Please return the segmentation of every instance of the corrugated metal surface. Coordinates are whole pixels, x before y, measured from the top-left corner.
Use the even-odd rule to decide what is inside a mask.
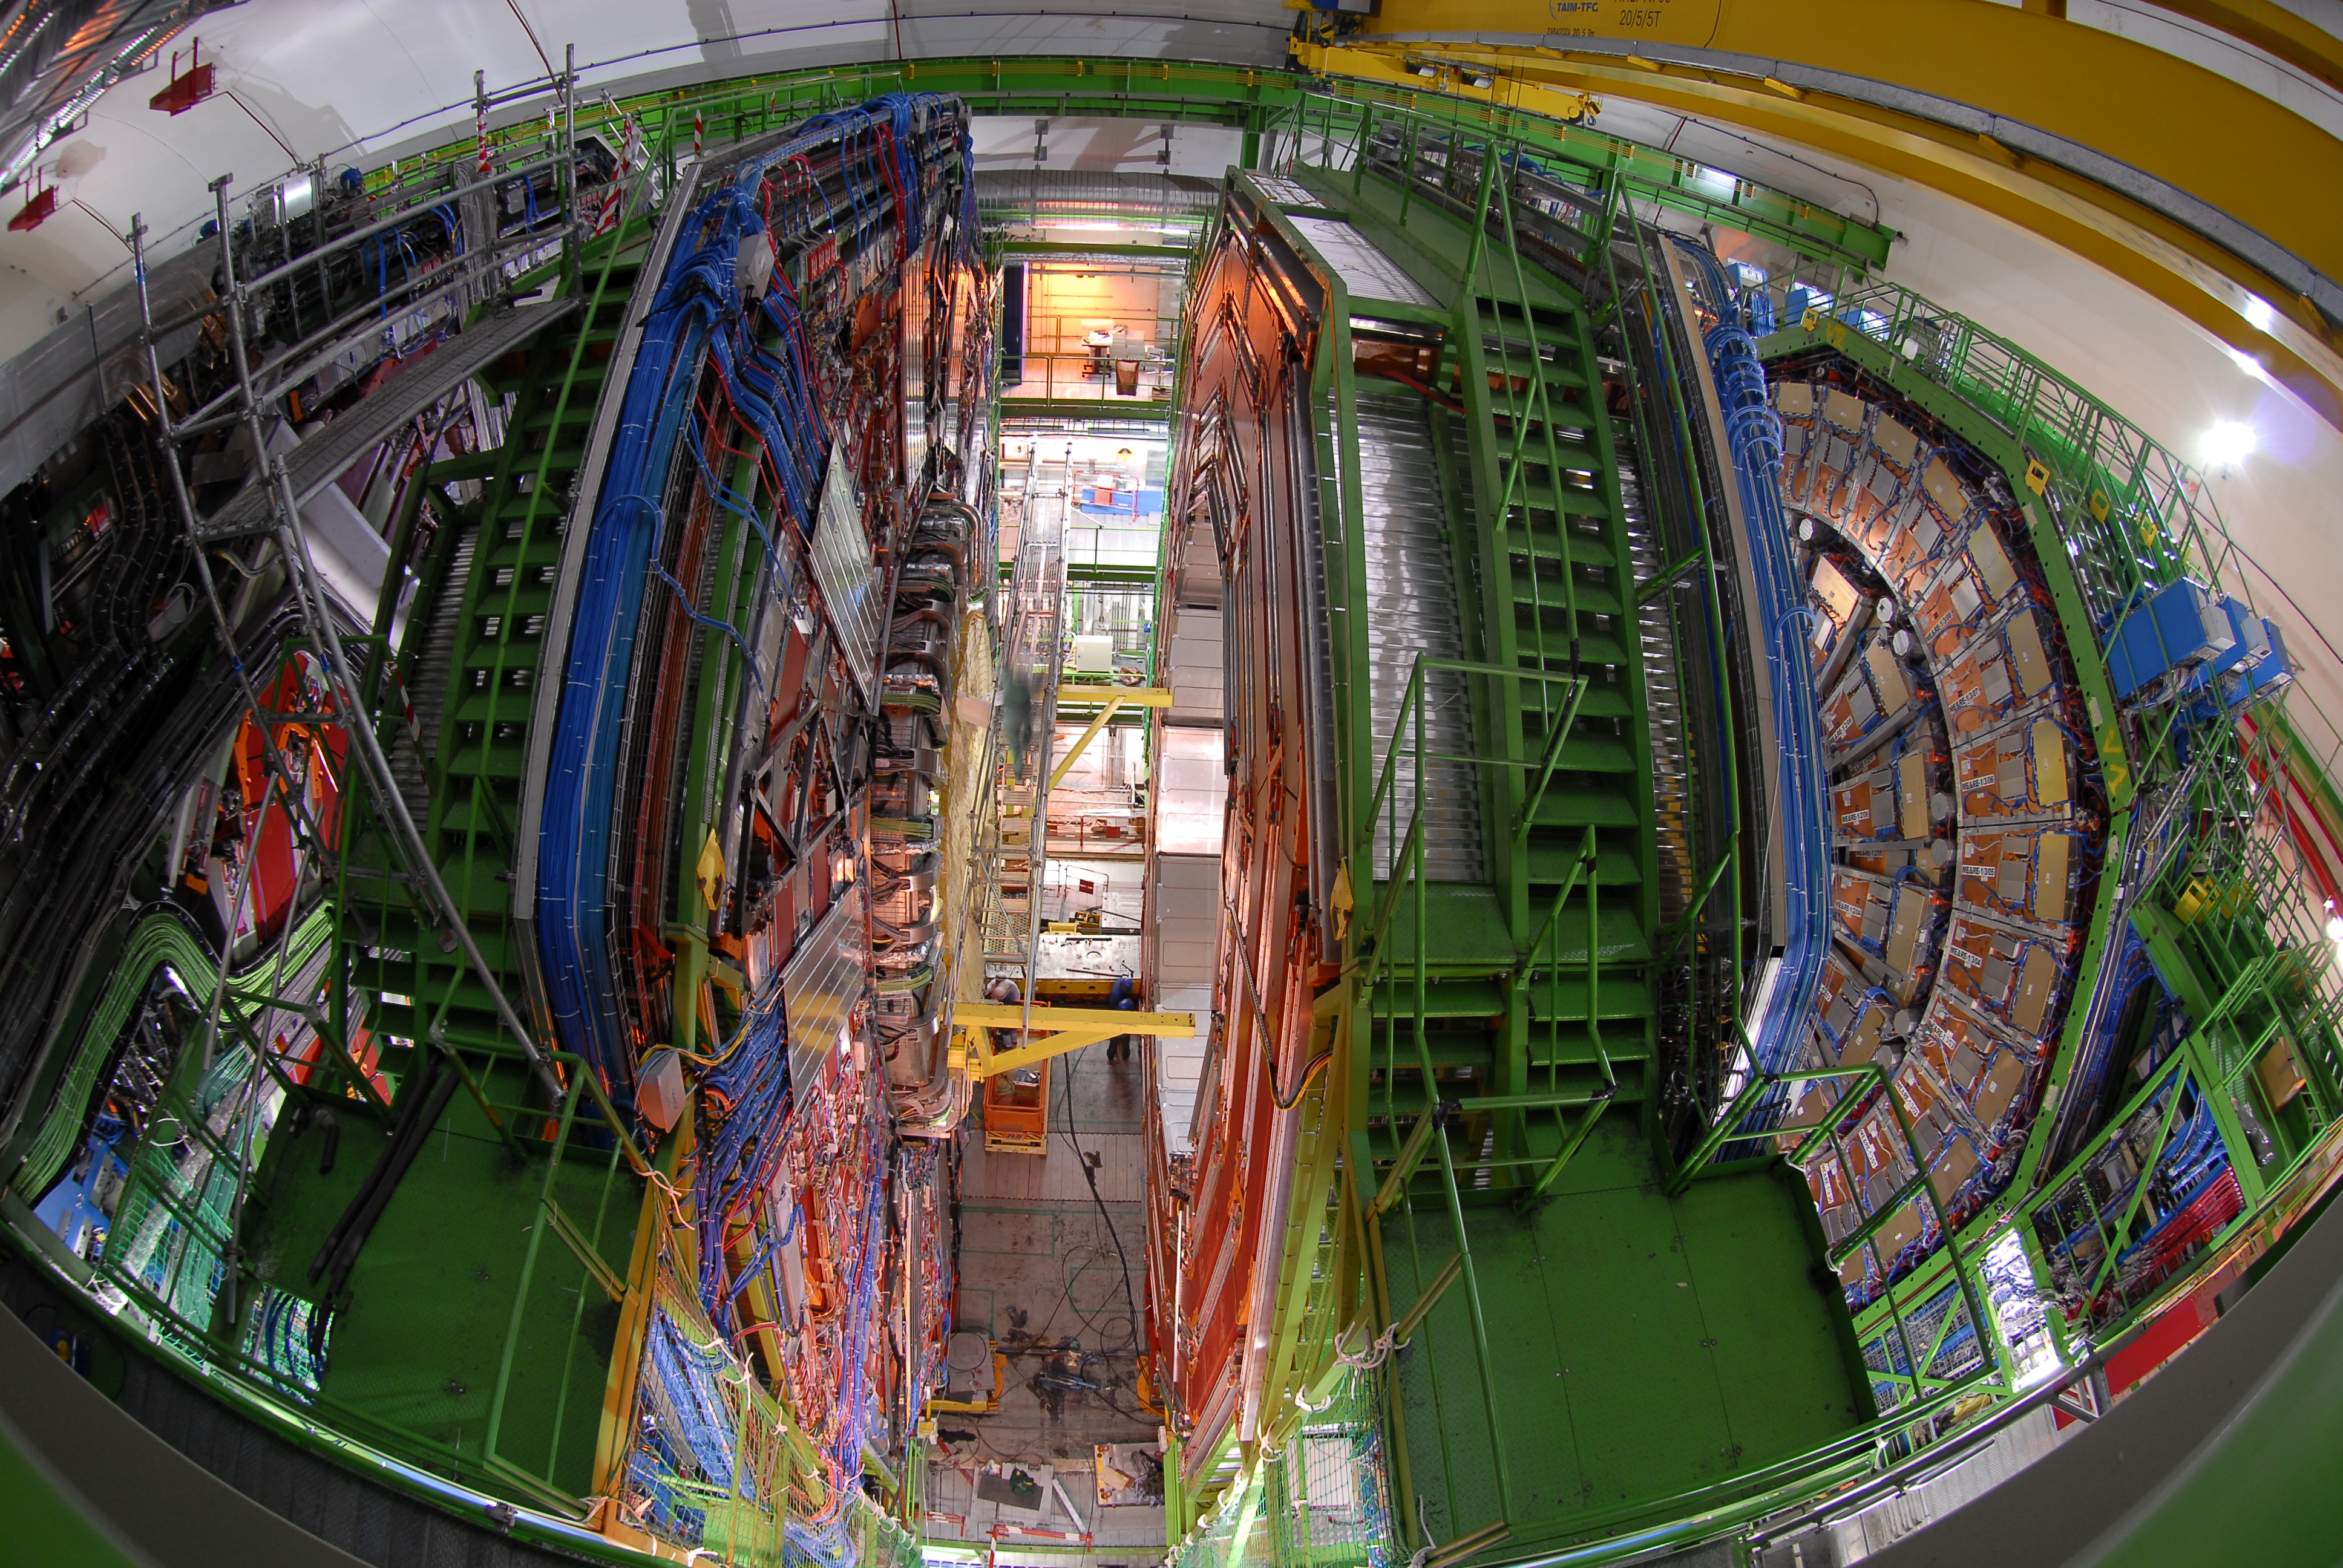
[[[1426,407],[1419,397],[1403,394],[1363,394],[1356,399],[1368,598],[1368,634],[1375,766],[1378,772],[1401,722],[1403,704],[1418,654],[1460,659],[1465,657],[1442,495]],[[1428,763],[1424,779],[1426,865],[1433,879],[1476,881],[1483,879],[1479,784],[1473,770],[1461,763]],[[1463,677],[1434,670],[1426,678],[1425,749],[1468,755],[1474,749],[1469,695]],[[1381,880],[1413,809],[1415,783],[1413,757],[1401,757],[1390,789],[1399,807],[1378,815],[1374,874]]]
[[[1173,215],[1208,214],[1218,206],[1218,185],[1192,177],[1148,173],[1118,173],[1095,169],[981,169],[975,177],[980,208],[988,213],[1022,208],[1042,216],[1153,207]]]
[[[1658,891],[1659,914],[1664,921],[1678,920],[1690,905],[1693,875],[1689,781],[1674,626],[1667,595],[1642,603],[1637,609],[1657,810],[1656,842],[1661,877]],[[1641,482],[1631,454],[1623,457],[1618,468],[1633,563],[1632,581],[1640,586],[1660,576],[1666,565],[1654,526],[1644,514]]]
[[[1852,1564],[1956,1510],[2030,1465],[2058,1446],[2061,1437],[2053,1411],[2044,1406],[2011,1425],[1952,1470],[1910,1487],[1884,1503],[1833,1527],[1840,1563]]]
[[[846,465],[844,442],[833,448],[818,522],[811,543],[811,567],[847,668],[867,696],[874,700],[879,648],[883,630],[884,598]]]

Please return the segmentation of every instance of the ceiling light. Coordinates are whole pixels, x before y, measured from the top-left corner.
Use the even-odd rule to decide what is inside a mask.
[[[2258,444],[2256,433],[2252,426],[2238,421],[2222,420],[2215,423],[2203,437],[2202,449],[2204,459],[2210,466],[2227,468],[2252,454]]]
[[[2249,324],[2258,330],[2268,331],[2275,323],[2276,314],[2273,307],[2267,301],[2255,295],[2247,294],[2242,313]]]

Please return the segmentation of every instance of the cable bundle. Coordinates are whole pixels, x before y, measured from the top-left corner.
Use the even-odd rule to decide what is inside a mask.
[[[706,1070],[700,1081],[702,1141],[696,1156],[695,1210],[699,1240],[700,1299],[713,1323],[729,1338],[739,1290],[727,1280],[725,1251],[728,1236],[782,1167],[789,1090],[787,1025],[777,985],[751,1007],[730,1052]],[[762,1264],[754,1262],[742,1271],[744,1281]]]
[[[729,190],[703,204],[689,227],[703,237],[693,249],[679,252],[652,307],[624,399],[582,569],[570,637],[568,668],[547,782],[540,834],[539,948],[557,1031],[565,1046],[578,1050],[621,1107],[632,1104],[633,1045],[617,1005],[602,911],[609,905],[608,855],[625,689],[652,545],[663,520],[661,496],[710,330],[721,316],[739,312],[733,263],[747,223],[762,224],[746,201]]]
[[[1805,1041],[1829,936],[1829,799],[1804,629],[1805,587],[1790,559],[1790,532],[1781,504],[1782,436],[1779,419],[1767,405],[1765,377],[1752,338],[1735,326],[1720,326],[1706,334],[1706,346],[1718,383],[1738,483],[1752,537],[1752,569],[1757,581],[1779,741],[1773,805],[1784,826],[1784,873],[1791,897],[1784,956],[1764,1014],[1753,1020],[1751,1045],[1755,1065],[1765,1072],[1784,1070]]]
[[[638,1030],[629,1024],[603,912],[613,906],[609,871],[618,768],[645,593],[656,574],[692,621],[726,636],[759,676],[740,630],[703,616],[691,588],[667,575],[659,555],[669,508],[696,480],[712,502],[749,522],[776,568],[766,578],[778,590],[782,553],[799,553],[814,528],[831,439],[820,409],[815,329],[784,271],[753,309],[739,291],[743,249],[775,239],[767,219],[779,185],[783,215],[803,226],[779,238],[794,249],[842,206],[853,214],[855,231],[895,224],[900,254],[919,246],[926,220],[905,168],[917,112],[942,101],[899,95],[809,122],[783,146],[746,162],[693,212],[648,316],[607,466],[581,575],[540,829],[538,940],[549,1001],[563,1044],[580,1050],[619,1105],[630,1105]],[[754,502],[724,484],[709,455],[712,437],[697,396],[709,369],[726,411],[753,439],[753,456],[795,538],[783,544]],[[840,192],[833,200],[815,167],[815,156],[835,144]],[[676,473],[683,452],[692,467]]]
[[[980,301],[982,284],[945,271],[979,266],[965,110],[933,95],[899,95],[811,121],[730,167],[686,218],[647,311],[586,542],[541,819],[537,936],[559,1037],[630,1107],[637,1061],[669,1021],[723,1044],[684,1050],[696,1135],[679,1182],[697,1243],[689,1280],[670,1280],[643,1358],[628,1509],[666,1541],[718,1551],[728,1532],[786,1533],[788,1554],[840,1568],[854,1560],[865,1451],[903,1454],[907,1388],[933,1377],[950,1291],[946,1175],[932,1146],[898,1151],[884,1091],[903,1008],[922,1018],[939,970],[930,839],[941,729],[880,691],[880,670],[897,668],[940,707],[981,518],[958,498],[907,508],[940,484],[940,458],[907,472],[906,420],[934,428],[938,384],[903,386],[903,289]],[[753,1442],[719,1441],[717,1413],[771,1398],[820,1450],[824,1482],[785,1510]],[[677,941],[699,941],[741,965],[747,1005],[732,1022],[714,990],[657,995],[684,966]],[[715,693],[721,730],[702,764],[664,690],[687,678]],[[854,494],[860,541],[822,518],[841,474]],[[845,594],[899,611],[857,640]],[[899,1219],[918,1205],[926,1229],[917,1257],[900,1257]],[[904,1320],[902,1266],[920,1272],[921,1322]],[[714,540],[746,543],[737,570]]]

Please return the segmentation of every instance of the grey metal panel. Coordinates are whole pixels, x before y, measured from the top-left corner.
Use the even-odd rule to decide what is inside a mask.
[[[1202,1084],[1211,1040],[1220,938],[1225,920],[1221,901],[1221,862],[1218,855],[1157,853],[1150,869],[1148,953],[1151,999],[1160,1010],[1193,1012],[1203,1026],[1195,1039],[1159,1039],[1153,1049],[1158,1100],[1156,1110],[1167,1148],[1177,1155],[1192,1149],[1191,1130]]]
[[[871,966],[864,888],[859,881],[834,900],[829,911],[795,950],[782,974],[782,992],[787,1019],[791,1081],[800,1095],[814,1081],[831,1051],[851,1038],[853,1014],[869,983]]]
[[[465,379],[578,308],[575,297],[548,305],[510,308],[445,340],[430,353],[408,360],[352,409],[330,421],[316,435],[301,442],[284,461],[298,503],[309,501],[388,435],[444,397]],[[265,475],[257,475],[201,528],[206,538],[228,538],[266,530],[274,524]]]
[[[839,641],[840,656],[867,700],[876,706],[885,600],[848,468],[845,442],[832,447],[817,524],[809,547],[811,570],[821,594],[822,605]]]
[[[974,180],[980,211],[1022,208],[1042,215],[1154,206],[1166,213],[1182,215],[1209,214],[1217,208],[1220,197],[1217,183],[1180,176],[1066,169],[979,170]]]
[[[1373,757],[1378,777],[1393,738],[1400,729],[1403,704],[1418,654],[1462,660],[1465,651],[1427,406],[1413,394],[1361,393],[1356,401],[1366,579]],[[1425,863],[1433,879],[1476,881],[1484,878],[1479,779],[1470,766],[1433,761],[1424,770]],[[1425,749],[1465,756],[1474,746],[1469,689],[1462,675],[1436,671],[1426,674]],[[1390,794],[1399,801],[1395,819],[1388,806],[1375,824],[1374,873],[1380,879],[1413,810],[1415,779],[1413,757],[1403,755],[1394,768]]]
[[[1168,618],[1170,636],[1165,639],[1166,679],[1172,699],[1165,719],[1172,726],[1191,725],[1210,726],[1217,732],[1223,720],[1225,706],[1224,685],[1225,680],[1222,613],[1218,609],[1182,608]]]
[[[1305,186],[1289,177],[1253,172],[1248,176],[1252,184],[1272,201],[1289,206],[1322,208],[1326,205]]]
[[[1431,294],[1346,221],[1296,215],[1289,220],[1342,280],[1353,300],[1388,300],[1434,310],[1439,305]]]

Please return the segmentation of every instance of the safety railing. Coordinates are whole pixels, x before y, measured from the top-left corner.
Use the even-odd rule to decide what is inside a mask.
[[[1909,1118],[1886,1069],[1877,1061],[1835,1067],[1777,1071],[1756,1069],[1670,1181],[1670,1191],[1682,1192],[1696,1181],[1742,1164],[1715,1165],[1715,1157],[1730,1144],[1770,1133],[1791,1166],[1797,1167],[1859,1111],[1882,1101],[1891,1109],[1913,1174],[1901,1188],[1875,1203],[1864,1222],[1833,1244],[1825,1261],[1833,1267],[1865,1245],[1916,1197],[1924,1200],[1936,1233],[1942,1236],[1972,1322],[1982,1327],[1989,1321],[1974,1259],[1962,1248],[1950,1227]],[[1784,1126],[1779,1121],[1785,1095],[1804,1084],[1842,1084],[1835,1100],[1813,1122]],[[1911,1370],[1913,1392],[1920,1394],[1922,1358]],[[1754,1115],[1765,1124],[1746,1125]],[[1779,1144],[1795,1139],[1785,1151]]]
[[[326,894],[240,977],[212,977],[199,1036],[182,1054],[204,1070],[162,1101],[186,1138],[132,1168],[118,1245],[99,1253],[91,1286],[156,1348],[192,1364],[235,1405],[308,1443],[354,1456],[405,1489],[480,1505],[497,1495],[524,1500],[544,1529],[565,1537],[584,1504],[551,1480],[559,1438],[514,1391],[528,1310],[556,1292],[581,1303],[589,1292],[620,1293],[598,1217],[578,1221],[558,1201],[590,1188],[607,1201],[624,1164],[643,1165],[633,1140],[576,1057],[543,1048],[513,1011],[427,849],[385,751],[377,639],[349,636],[309,548],[301,508],[284,462],[266,457],[280,404],[320,367],[355,354],[359,362],[398,350],[531,270],[550,287],[574,284],[579,223],[566,213],[505,230],[488,198],[501,186],[549,174],[567,195],[567,163],[558,159],[390,193],[326,221],[322,170],[297,171],[312,207],[292,212],[283,180],[260,193],[277,231],[264,247],[231,215],[226,180],[215,181],[207,241],[218,249],[221,296],[184,320],[156,322],[145,297],[146,229],[131,233],[166,472],[189,543],[258,541],[247,575],[279,563],[289,579],[305,648],[357,767],[342,771],[337,819],[311,820],[300,767],[281,754],[287,714],[237,665],[246,721],[260,737],[270,802],[283,807]],[[461,1088],[534,1184],[508,1324],[494,1357],[485,1429],[452,1442],[321,1392],[318,1372],[334,1332],[328,1311],[252,1279],[239,1251],[267,1143],[300,1135],[274,1120],[301,1070],[350,1076],[363,1012],[333,965],[352,876],[402,881],[488,991],[546,1101],[533,1108],[492,1104],[470,1069],[437,1034],[413,1042],[417,1090],[438,1113]],[[200,513],[180,459],[186,446],[240,427],[262,455],[238,515]],[[228,385],[201,407],[177,414],[155,345],[190,321],[207,323],[227,347]],[[361,789],[378,815],[398,869],[351,869],[340,858]],[[237,647],[206,548],[191,556],[221,639]],[[455,249],[444,266],[424,266],[406,247],[407,228],[426,222]],[[318,1045],[315,1063],[292,1058],[265,1022],[274,1010]],[[349,1092],[378,1104],[379,1088],[361,1074]],[[391,249],[407,264],[395,285],[385,276]],[[246,856],[229,902],[241,902]]]
[[[1105,58],[994,56],[827,66],[717,82],[695,90],[655,92],[608,99],[586,111],[591,131],[617,147],[632,129],[654,163],[667,169],[694,149],[744,139],[802,116],[835,110],[888,92],[929,91],[956,93],[978,114],[1067,116],[1111,112],[1159,122],[1239,125],[1261,139],[1267,167],[1292,143],[1339,150],[1357,145],[1365,127],[1413,116],[1441,131],[1518,145],[1590,186],[1620,182],[1640,200],[1772,238],[1805,256],[1830,257],[1864,266],[1884,264],[1893,236],[1886,225],[1861,220],[1756,181],[1727,176],[1684,156],[1580,125],[1437,93],[1192,62]],[[427,151],[369,177],[369,185],[428,176],[440,166],[475,159],[478,140],[468,137]],[[491,153],[538,146],[540,123],[525,120],[485,133]]]
[[[1672,627],[1678,650],[1704,645],[1716,655],[1728,646],[1716,575],[1722,564],[1715,533],[1724,476],[1705,473],[1697,455],[1704,449],[1688,399],[1697,374],[1686,357],[1697,351],[1700,324],[1682,315],[1647,225],[1638,220],[1625,186],[1614,184],[1590,227],[1588,289],[1600,325],[1615,321],[1625,341],[1623,360],[1635,449],[1643,457],[1646,518],[1656,526],[1673,521],[1677,538],[1667,545],[1674,557],[1635,591],[1639,613],[1654,598]],[[1706,871],[1690,866],[1698,878],[1683,911],[1663,933],[1664,970],[1688,948],[1693,980],[1678,1000],[1675,1025],[1688,1051],[1694,1109],[1704,1126],[1722,1108],[1738,1041],[1730,1035],[1704,1046],[1697,1037],[1699,1018],[1741,1016],[1744,979],[1743,880],[1739,864],[1740,770],[1734,689],[1723,680],[1701,695],[1712,707],[1717,759],[1711,774],[1687,777],[1687,797],[1712,784],[1720,786],[1722,843],[1688,842],[1689,851],[1712,855]],[[1699,968],[1704,944],[1713,944],[1724,965],[1713,990]],[[1672,589],[1688,578],[1695,584],[1701,608],[1688,617]],[[1631,247],[1635,265],[1624,284],[1619,262]],[[1646,383],[1643,366],[1655,371],[1656,387]],[[1671,520],[1661,515],[1672,506],[1681,514]]]
[[[1030,353],[1004,364],[1003,386],[1004,414],[1014,417],[1020,402],[1099,403],[1106,412],[1159,418],[1168,416],[1175,366],[1159,346],[1155,353],[1121,360],[1095,356],[1088,350]]]
[[[1705,222],[1750,232],[1788,246],[1802,256],[1832,256],[1855,266],[1877,266],[1885,260],[1890,231],[1752,181],[1724,174],[1689,158],[1540,115],[1363,81],[1343,80],[1341,92],[1312,91],[1279,108],[1264,136],[1273,155],[1297,155],[1304,161],[1345,168],[1360,146],[1372,142],[1380,128],[1414,125],[1411,136],[1474,145],[1493,143],[1517,156],[1536,159],[1586,188],[1623,187],[1638,202],[1692,214]]]
[[[1345,1370],[1320,1399],[1306,1403],[1289,1435],[1233,1482],[1212,1512],[1173,1547],[1165,1568],[1393,1568],[1403,1560],[1393,1523],[1389,1480],[1377,1418],[1381,1380],[1370,1370]]]
[[[2009,340],[1900,285],[1831,268],[1806,268],[1748,289],[1750,330],[1759,336],[1800,325],[1821,333],[1855,332],[1885,347],[1909,367],[1986,413],[2013,434],[2042,468],[2027,477],[2056,507],[2093,620],[2102,638],[2139,592],[2191,575],[2220,590],[2256,603],[2252,578],[2282,595],[2285,589],[2237,545],[2202,475],[2096,396]],[[2316,714],[2321,732],[2317,772],[2332,779],[2343,757],[2343,730],[2297,689],[2285,697],[2286,706]]]
[[[965,910],[975,930],[962,937],[955,950],[970,953],[970,934],[985,974],[1015,981],[1029,1013],[1033,1000],[1048,856],[1047,829],[1050,760],[1064,657],[1062,628],[1065,603],[1064,516],[1071,504],[1071,465],[1070,455],[1046,466],[1038,457],[1027,484],[1014,564],[1001,590],[1000,672],[994,710],[990,716],[981,786],[990,794],[990,808],[977,810],[971,855],[972,893]]]

